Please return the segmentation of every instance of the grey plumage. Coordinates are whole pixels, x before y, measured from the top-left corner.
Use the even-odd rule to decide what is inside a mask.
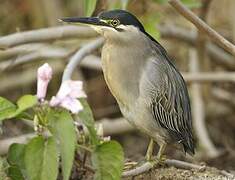
[[[173,141],[177,141],[183,145],[185,152],[192,154],[194,154],[194,142],[192,132],[192,122],[191,111],[188,92],[186,86],[184,79],[175,67],[169,58],[164,48],[148,34],[144,34],[152,40],[147,42],[151,45],[151,52],[146,54],[151,54],[150,63],[146,65],[145,72],[147,75],[148,80],[145,78],[145,90],[151,94],[151,105],[152,113],[155,119],[161,127],[166,129],[170,136]],[[152,84],[150,85],[146,85],[146,81]]]

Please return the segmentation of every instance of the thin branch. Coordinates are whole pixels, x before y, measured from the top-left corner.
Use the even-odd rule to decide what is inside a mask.
[[[205,105],[202,97],[201,88],[200,84],[199,84],[195,82],[190,86],[192,87],[191,91],[192,97],[192,107],[193,123],[196,134],[199,140],[199,142],[203,147],[208,156],[213,157],[217,156],[219,153],[211,140],[207,131],[205,121],[205,109],[204,105]],[[189,56],[190,61],[189,65],[191,66],[189,68],[192,73],[199,73],[198,70],[198,58],[195,49],[190,49],[189,53],[190,57]]]
[[[62,81],[64,81],[70,79],[71,79],[73,71],[75,70],[77,66],[81,61],[85,57],[93,51],[97,49],[103,45],[105,39],[101,38],[96,39],[96,40],[89,43],[77,51],[77,53],[73,56],[72,57],[69,61],[69,62],[64,71]]]
[[[141,174],[142,174],[148,171],[154,167],[152,163],[148,162],[147,162],[142,165],[136,168],[123,172],[122,177],[126,177],[135,176]]]
[[[163,26],[159,26],[158,29],[160,30],[161,36],[162,38],[166,38],[171,40],[174,39],[182,41],[189,44],[190,45],[194,46],[196,45],[197,37],[197,32],[194,30],[187,30],[187,29],[176,26],[170,25],[165,25]],[[231,55],[219,47],[212,43],[208,42],[205,47],[206,51],[209,55],[211,59],[216,60],[214,61],[224,66],[228,69],[234,70],[235,68],[235,58]]]
[[[201,170],[205,169],[205,166],[202,166],[194,164],[191,163],[178,160],[170,159],[166,159],[165,164],[169,166],[171,166],[182,169],[188,169],[186,170],[192,169],[196,169]],[[130,170],[123,172],[122,177],[136,176],[137,175],[142,174],[146,172],[147,172],[155,166],[152,163],[148,162],[147,162],[142,165],[138,167],[131,170]]]
[[[3,71],[7,69],[12,68],[18,65],[32,62],[38,60],[47,59],[51,59],[66,58],[70,53],[71,55],[72,50],[68,50],[64,48],[54,47],[52,47],[46,46],[42,48],[37,50],[38,51],[33,51],[27,54],[18,55],[17,57],[13,58],[10,59],[4,62],[0,63],[0,71]]]
[[[22,44],[38,42],[51,41],[53,41],[66,38],[75,38],[73,37],[81,38],[86,39],[84,38],[89,38],[96,37],[98,34],[92,29],[88,27],[80,26],[59,26],[61,27],[46,28],[37,30],[22,32],[17,33],[2,37],[0,37],[0,48],[4,48],[3,49],[15,46]]]
[[[234,56],[235,56],[235,46],[218,33],[209,26],[192,12],[187,8],[178,0],[169,0],[169,3],[182,15],[191,22],[201,31],[207,34],[215,43],[229,52]]]
[[[235,82],[235,73],[233,72],[192,72],[186,73],[182,72],[183,76],[187,83],[188,82],[198,83],[215,82]]]

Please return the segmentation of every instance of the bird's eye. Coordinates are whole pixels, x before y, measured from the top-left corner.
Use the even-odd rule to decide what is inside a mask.
[[[117,19],[115,19],[111,21],[111,25],[114,27],[118,26],[120,23],[121,22]]]

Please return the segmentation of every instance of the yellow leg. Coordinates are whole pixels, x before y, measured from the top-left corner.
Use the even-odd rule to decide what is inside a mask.
[[[160,147],[156,158],[154,164],[155,162],[155,165],[159,164],[160,165],[164,165],[164,162],[166,158],[164,156],[164,152],[166,147],[166,143],[162,143],[164,144],[160,144]]]
[[[164,142],[162,145],[161,143],[157,156],[157,157],[160,161],[162,159],[166,146],[166,145]]]
[[[154,144],[154,142],[152,138],[150,140],[146,154],[146,160],[149,161],[152,159],[153,150]]]

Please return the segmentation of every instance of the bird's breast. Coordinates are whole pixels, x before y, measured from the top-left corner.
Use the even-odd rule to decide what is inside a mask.
[[[111,92],[119,103],[127,107],[134,103],[137,98],[138,98],[139,92],[139,82],[141,74],[141,64],[142,62],[137,59],[136,58],[134,53],[134,55],[129,51],[123,47],[121,47],[109,44],[105,44],[102,50],[102,67],[104,74],[105,79],[108,86]]]

